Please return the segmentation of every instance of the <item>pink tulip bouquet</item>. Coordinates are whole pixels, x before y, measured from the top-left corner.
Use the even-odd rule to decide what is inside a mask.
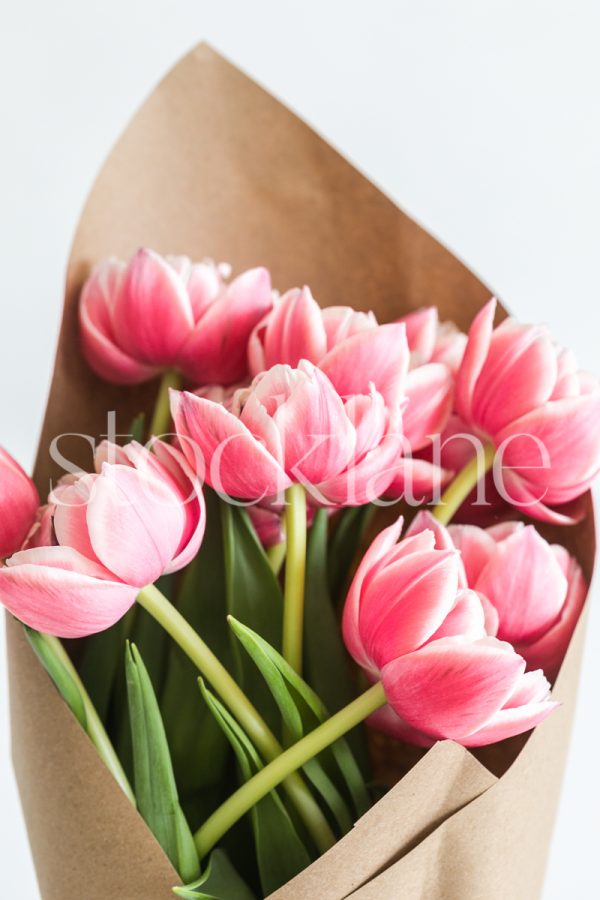
[[[5,451],[0,451],[0,601],[24,627],[29,642],[115,780],[156,838],[182,882],[174,890],[179,897],[247,900],[275,892],[345,836],[381,795],[376,747],[423,753],[440,740],[476,749],[533,731],[552,715],[558,704],[550,694],[582,609],[588,587],[579,564],[559,537],[582,517],[581,499],[600,469],[600,387],[543,328],[506,319],[494,328],[495,300],[482,307],[466,335],[429,306],[388,324],[346,305],[320,307],[307,286],[278,293],[261,266],[231,277],[231,266],[141,250],[126,262],[111,258],[94,269],[83,286],[78,305],[80,349],[95,375],[127,392],[142,382],[157,381],[153,417],[138,416],[124,438],[98,442],[87,470],[69,466],[41,504],[32,481]],[[556,526],[550,540],[544,522]]]

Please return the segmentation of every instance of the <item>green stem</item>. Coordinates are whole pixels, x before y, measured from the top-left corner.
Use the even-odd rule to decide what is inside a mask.
[[[303,485],[295,484],[286,490],[285,498],[286,502],[285,522],[287,546],[284,591],[282,654],[285,659],[299,675],[302,670],[304,615],[304,606],[307,530],[306,494]]]
[[[478,483],[492,467],[495,455],[495,447],[490,443],[485,443],[483,450],[483,458],[478,450],[443,493],[439,503],[432,511],[433,516],[440,522],[446,526],[467,497]]]
[[[265,796],[298,769],[386,703],[386,699],[382,684],[380,681],[285,751],[262,769],[226,800],[205,822],[196,833],[194,837],[200,858],[205,857],[235,823]]]
[[[278,576],[286,556],[287,545],[285,540],[266,549],[266,554],[273,573]]]
[[[153,436],[160,437],[169,434],[171,420],[169,394],[169,388],[179,389],[181,386],[181,378],[179,374],[172,370],[166,370],[163,374],[160,383],[155,403],[153,416],[149,428],[149,436]]]
[[[69,656],[59,639],[44,633],[41,637],[47,648],[63,667],[76,686],[81,696],[85,712],[87,734],[97,750],[99,755],[125,794],[135,807],[136,803],[134,794],[112,744],[82,681]]]
[[[136,600],[169,634],[212,686],[236,718],[263,757],[268,760],[276,759],[281,753],[283,748],[253,705],[214,653],[177,610],[153,584],[141,589]],[[335,838],[319,806],[302,779],[296,772],[286,780],[284,787],[321,853],[334,844]]]

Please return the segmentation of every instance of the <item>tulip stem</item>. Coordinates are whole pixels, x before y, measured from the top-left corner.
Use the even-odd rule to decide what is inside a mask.
[[[285,499],[286,503],[285,524],[287,547],[284,588],[282,655],[295,671],[300,674],[302,669],[306,556],[307,534],[307,517],[306,494],[304,487],[299,484],[294,484],[286,490]]]
[[[382,683],[378,682],[361,695],[286,750],[257,773],[225,801],[205,822],[195,834],[195,840],[200,858],[204,858],[234,824],[258,802],[294,772],[385,704],[386,699]]]
[[[128,799],[136,806],[135,796],[101,720],[77,671],[63,645],[59,639],[51,635],[25,630],[36,653],[59,688],[59,685],[53,676],[56,672],[56,666],[63,671],[74,686],[79,695],[82,704],[85,724],[84,729],[101,758]]]
[[[137,596],[137,601],[169,634],[212,686],[236,718],[263,757],[268,760],[276,759],[282,752],[283,748],[253,705],[220,661],[208,646],[163,594],[152,584],[142,589]],[[324,852],[335,842],[335,838],[320,808],[302,778],[293,771],[284,786],[289,797],[312,837],[319,851]]]
[[[171,420],[169,391],[171,388],[178,389],[181,387],[181,378],[179,374],[173,370],[166,370],[162,375],[155,403],[154,411],[149,430],[149,437],[162,437],[169,434]]]
[[[442,524],[448,524],[460,506],[475,487],[491,468],[495,457],[495,447],[490,443],[486,443],[483,447],[483,453],[478,449],[475,456],[471,458],[443,493],[439,503],[432,511],[432,515]]]

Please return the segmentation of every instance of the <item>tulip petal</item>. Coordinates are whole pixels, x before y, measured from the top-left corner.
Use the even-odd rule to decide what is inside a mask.
[[[473,392],[486,358],[493,330],[493,323],[496,310],[496,298],[491,298],[476,316],[472,323],[468,333],[468,339],[462,362],[456,377],[455,398],[455,405],[459,416],[466,422],[471,422]]]
[[[451,540],[460,553],[466,575],[468,587],[479,589],[478,580],[482,571],[496,552],[496,542],[488,531],[473,525],[450,525],[448,531]]]
[[[421,366],[430,361],[433,355],[434,351],[438,326],[438,312],[437,307],[431,306],[418,309],[396,320],[405,324],[407,341],[411,356],[411,368]]]
[[[454,380],[451,372],[446,366],[439,363],[431,363],[412,370],[408,373],[406,384],[406,393],[408,403],[403,413],[403,423],[404,433],[413,452],[429,444],[432,437],[441,434],[445,427],[452,411],[454,388]]]
[[[270,274],[266,268],[254,268],[243,273],[233,280],[207,310],[195,326],[179,355],[179,364],[187,378],[198,385],[211,384],[233,384],[245,378],[248,369],[247,354],[248,340],[253,329],[261,321],[272,305],[272,295]]]
[[[117,345],[111,321],[111,303],[120,287],[124,265],[115,260],[110,260],[98,267],[85,284],[82,290],[79,307],[79,317],[81,345],[84,356],[94,372],[104,380],[118,384],[136,384],[153,378],[159,371],[158,367],[144,364],[126,353]]]
[[[65,638],[83,637],[106,629],[119,620],[135,602],[137,588],[110,579],[110,573],[86,559],[70,548],[50,547],[27,550],[15,555],[8,566],[0,568],[0,593],[3,603],[20,621],[42,632]]]
[[[171,395],[171,410],[183,451],[191,466],[197,471],[202,464],[206,466],[205,476],[208,484],[216,490],[231,497],[249,500],[257,500],[275,495],[289,486],[291,481],[276,460],[253,436],[244,424],[221,405],[189,393],[173,391]]]
[[[510,697],[525,667],[524,661],[513,651],[511,646],[492,638],[472,642],[459,638],[445,638],[426,645],[419,650],[392,660],[382,668],[382,679],[388,701],[404,720],[419,731],[440,739],[453,739],[462,743],[466,737],[486,725]]]
[[[266,369],[280,363],[296,367],[303,358],[317,365],[327,350],[327,338],[320,308],[314,299],[309,288],[306,286],[300,290],[295,289],[286,293],[274,309],[265,332],[264,341]]]
[[[96,556],[104,566],[125,582],[141,587],[153,582],[161,575],[176,553],[185,524],[184,514],[180,499],[166,483],[128,467],[104,465],[102,474],[96,480],[87,510],[87,522],[91,543]]]
[[[371,383],[384,398],[389,407],[394,407],[400,403],[405,385],[409,359],[409,354],[404,324],[393,323],[357,333],[332,348],[321,361],[320,367],[330,380],[338,393],[345,399],[357,394],[369,394]]]
[[[177,363],[179,351],[194,325],[190,301],[183,281],[173,267],[163,258],[152,251],[143,249],[135,255],[126,268],[121,286],[116,298],[112,313],[113,328],[120,347],[127,353],[145,363],[161,366],[173,366]]]
[[[547,718],[560,704],[552,700],[535,703],[531,703],[521,707],[500,709],[493,717],[489,723],[460,741],[465,747],[478,747],[498,742],[533,729]]]
[[[447,637],[461,636],[470,640],[477,640],[486,637],[489,633],[486,627],[486,617],[480,596],[475,591],[464,589],[457,592],[454,605],[440,626],[431,637],[432,641]]]
[[[414,651],[430,638],[441,625],[454,605],[458,584],[458,561],[455,551],[427,551],[411,553],[387,565],[364,587],[359,616],[360,631],[365,648],[369,656],[380,669],[393,658]]]
[[[567,595],[567,581],[550,547],[532,526],[527,526],[499,543],[483,568],[474,586],[494,604],[499,614],[499,637],[512,642],[528,642],[537,638],[557,621]]]

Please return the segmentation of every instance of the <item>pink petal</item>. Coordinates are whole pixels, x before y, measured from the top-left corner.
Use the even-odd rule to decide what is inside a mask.
[[[429,748],[436,742],[436,739],[424,734],[413,728],[400,717],[388,703],[378,710],[367,719],[368,726],[401,741],[406,742],[415,746]]]
[[[428,461],[417,457],[406,457],[401,458],[397,461],[393,478],[386,490],[386,495],[392,498],[405,498],[410,505],[425,503],[432,497],[438,495],[443,487],[452,480],[453,472],[439,467]]]
[[[468,587],[478,588],[478,579],[491,558],[495,555],[497,543],[488,531],[473,525],[450,525],[448,531],[454,546],[459,550],[466,575]]]
[[[190,464],[197,472],[202,471],[202,465],[206,466],[205,478],[210,486],[228,496],[251,500],[257,500],[277,494],[292,483],[276,460],[253,436],[244,424],[221,405],[185,392],[172,391],[171,396],[171,410],[176,430],[181,441],[183,451]]]
[[[232,281],[208,309],[194,328],[179,355],[179,364],[187,378],[198,385],[207,384],[229,385],[242,380],[248,371],[247,352],[248,341],[252,331],[270,309],[272,304],[272,296],[270,274],[266,268],[256,268],[245,272]]]
[[[395,710],[409,725],[433,737],[454,739],[462,743],[466,737],[486,725],[511,695],[525,666],[524,662],[509,646],[490,637],[474,642],[458,638],[445,638],[425,645],[419,650],[391,661],[382,670],[382,679],[388,700]]]
[[[181,499],[163,482],[129,467],[104,465],[102,475],[96,479],[87,509],[87,523],[92,547],[101,563],[123,581],[141,587],[152,583],[163,573],[177,551],[185,523]]]
[[[474,389],[487,355],[493,329],[493,324],[496,308],[496,301],[493,297],[482,309],[475,318],[469,330],[467,343],[463,359],[456,379],[455,400],[456,410],[465,422],[470,423],[472,419],[472,402]]]
[[[446,637],[460,636],[471,640],[475,640],[486,637],[489,633],[486,627],[486,617],[480,596],[475,591],[464,589],[457,592],[454,605],[440,626],[432,636],[431,641]]]
[[[120,288],[124,265],[116,260],[109,260],[98,267],[92,274],[83,287],[79,306],[79,319],[81,343],[82,350],[87,362],[96,374],[103,379],[118,384],[136,384],[153,378],[159,371],[157,367],[146,365],[123,351],[117,344],[113,330],[111,318],[112,309],[116,295]]]
[[[29,626],[45,633],[68,638],[81,637],[104,630],[119,620],[135,601],[137,589],[110,579],[110,572],[89,561],[70,548],[49,547],[27,550],[15,555],[8,566],[0,568],[0,594],[3,603],[12,614]]]
[[[569,562],[567,595],[558,619],[544,634],[535,641],[527,644],[519,644],[517,650],[526,660],[529,669],[542,669],[552,683],[556,678],[583,608],[587,594],[587,585],[580,567],[574,558],[570,558]]]
[[[337,392],[344,398],[357,394],[368,394],[372,383],[390,407],[398,405],[401,401],[408,369],[409,357],[404,324],[395,324],[382,325],[374,329],[358,333],[340,343],[327,353],[319,366],[332,382]]]
[[[145,363],[160,366],[172,366],[177,363],[179,351],[194,325],[189,297],[182,279],[165,259],[152,251],[141,249],[133,258],[127,267],[113,309],[113,328],[120,347],[127,353]]]
[[[540,327],[527,326],[507,318],[492,334],[486,359],[473,392],[472,411],[473,421],[489,434],[494,435],[504,427],[531,410],[543,405],[551,396],[556,380],[557,371],[556,354],[546,331]]]
[[[578,502],[579,498],[554,510],[542,502],[538,498],[547,494],[547,490],[542,487],[529,486],[524,479],[512,471],[506,469],[503,473],[503,485],[504,501],[509,502],[523,513],[535,519],[557,525],[574,525],[585,516],[585,506]]]
[[[560,704],[552,700],[529,704],[521,707],[500,709],[486,725],[460,740],[465,747],[475,747],[488,745],[528,731],[535,727],[546,719]]]
[[[200,484],[194,472],[187,461],[183,453],[171,445],[158,440],[153,446],[153,450],[157,458],[175,481],[179,488],[186,520],[180,544],[172,560],[165,569],[165,575],[183,568],[196,556],[204,536],[206,524],[206,511],[204,498]]]
[[[532,526],[527,526],[496,545],[495,551],[479,575],[475,586],[494,604],[499,614],[499,637],[514,642],[528,642],[538,637],[556,622],[565,601],[567,589],[567,582],[550,547]]]
[[[434,351],[438,326],[438,311],[436,306],[422,307],[402,317],[397,321],[405,324],[407,341],[411,356],[411,368],[424,365],[430,361]]]
[[[403,414],[404,432],[412,450],[416,451],[427,445],[433,436],[442,432],[452,411],[454,388],[454,379],[449,369],[444,365],[437,363],[431,363],[412,370],[408,373],[406,385],[407,406]]]
[[[371,662],[365,651],[359,631],[359,619],[362,590],[365,578],[382,565],[387,555],[396,544],[402,531],[403,520],[401,516],[396,522],[381,531],[374,539],[365,553],[357,569],[350,587],[344,607],[342,621],[343,638],[348,650],[358,664],[368,670],[371,666]]]
[[[379,668],[397,656],[416,650],[439,628],[455,603],[458,581],[458,566],[455,551],[427,551],[413,553],[386,565],[370,582],[363,592],[359,622],[361,635],[366,651]]]
[[[302,358],[317,364],[325,354],[327,349],[327,340],[320,308],[314,299],[309,288],[306,286],[300,290],[296,289],[287,292],[273,310],[264,334],[265,360],[267,369],[279,363],[287,364],[295,368]]]
[[[543,496],[538,495],[540,501],[546,504],[567,502],[585,491],[600,469],[600,389],[580,397],[552,401],[515,421],[496,436],[499,444],[507,441],[503,449],[502,465],[515,470],[530,487],[539,487]],[[550,468],[541,468],[540,444],[545,447],[549,457]]]
[[[343,403],[326,376],[310,363],[302,363],[300,371],[303,377],[296,379],[283,403],[279,405],[273,415],[273,419],[281,436],[284,453],[286,473],[296,482],[314,485],[342,473],[355,454],[356,433],[345,411]],[[266,383],[266,379],[259,384],[261,389]],[[292,375],[299,370],[290,370]]]
[[[92,561],[98,561],[89,536],[87,521],[87,514],[88,506],[98,475],[84,475],[71,484],[61,486],[60,492],[55,492],[56,502],[53,519],[56,538],[60,545],[72,548]]]
[[[7,557],[21,547],[35,521],[39,505],[39,495],[31,479],[7,451],[0,447],[0,507],[2,511],[2,517],[0,521],[0,558]]]
[[[167,261],[181,277],[186,286],[192,310],[193,320],[197,323],[217,297],[222,289],[223,283],[222,275],[219,267],[209,260],[194,264],[187,256],[167,256]]]
[[[327,351],[331,350],[335,345],[355,334],[365,331],[371,331],[378,327],[377,319],[372,312],[365,313],[346,306],[334,306],[324,308],[321,312],[323,324],[325,328],[327,339]]]

